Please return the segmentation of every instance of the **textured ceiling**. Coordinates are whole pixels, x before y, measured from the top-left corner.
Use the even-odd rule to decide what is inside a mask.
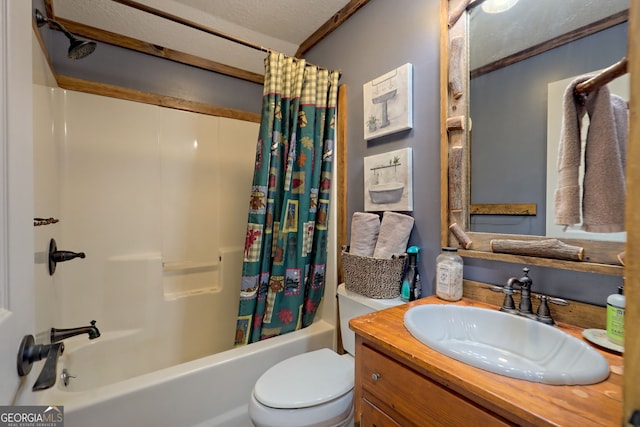
[[[294,55],[300,44],[347,4],[348,0],[139,0],[137,2],[182,18],[267,48]],[[109,0],[52,0],[55,16],[144,41],[257,73],[263,73],[264,53],[164,19]]]

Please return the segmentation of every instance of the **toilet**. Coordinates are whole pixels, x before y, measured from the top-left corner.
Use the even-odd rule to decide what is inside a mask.
[[[257,381],[252,392],[249,404],[249,415],[255,427],[340,427],[353,425],[353,414],[355,334],[348,328],[349,319],[365,314],[402,304],[401,298],[389,299],[373,299],[348,290],[341,284],[338,288],[340,323],[343,344],[346,354],[340,355],[330,349],[326,348],[302,354],[283,360],[265,372]]]

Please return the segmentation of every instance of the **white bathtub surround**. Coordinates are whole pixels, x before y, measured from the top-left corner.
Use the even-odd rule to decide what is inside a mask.
[[[101,339],[90,341],[81,336],[65,341],[66,349],[60,360],[59,370],[66,369],[73,377],[65,389],[69,391],[83,391],[90,390],[199,358],[231,349],[233,345],[235,321],[238,299],[237,289],[232,286],[220,286],[204,291],[195,291],[178,297],[168,298],[162,291],[163,271],[160,253],[136,257],[121,257],[107,261],[106,272],[107,277],[103,300],[104,305],[118,308],[106,313]],[[237,280],[242,258],[241,248],[231,250],[222,250],[217,273],[221,276],[217,283],[232,283]]]
[[[43,174],[36,179],[37,215],[60,218],[60,223],[36,228],[36,250],[45,255],[49,239],[54,236],[60,249],[86,252],[86,259],[60,264],[54,276],[47,275],[46,264],[36,264],[38,318],[37,331],[52,327],[76,327],[94,319],[102,332],[155,328],[184,336],[180,330],[198,329],[203,336],[225,336],[216,330],[223,316],[235,316],[229,308],[238,302],[231,292],[227,300],[214,303],[214,294],[224,294],[237,287],[241,262],[232,252],[240,254],[244,235],[244,219],[236,212],[245,209],[250,184],[257,124],[225,119],[42,86],[34,85],[34,105],[42,106],[35,114],[36,144],[36,169]],[[224,347],[185,351],[185,361],[231,347],[233,336],[226,335]],[[229,257],[227,264],[229,283],[224,287],[221,269],[223,257]],[[222,144],[233,143],[237,150],[223,150]]]
[[[66,367],[73,376],[67,389],[59,379],[55,387],[32,395],[39,404],[64,404],[66,426],[154,425],[159,426],[251,426],[247,414],[248,397],[257,377],[282,358],[324,347],[335,347],[335,298],[324,299],[314,325],[302,331],[230,351],[234,337],[247,207],[258,124],[201,115],[42,86],[34,84],[34,129],[36,216],[60,218],[60,223],[35,228],[36,330],[82,326],[94,318],[103,336],[92,342],[81,336],[67,340],[58,373]],[[49,239],[54,236],[60,249],[86,252],[87,258],[58,265],[55,275],[49,277],[45,261]],[[331,254],[327,269],[333,273],[327,283],[327,295],[335,295],[335,252]],[[330,234],[329,247],[335,247],[335,233]]]

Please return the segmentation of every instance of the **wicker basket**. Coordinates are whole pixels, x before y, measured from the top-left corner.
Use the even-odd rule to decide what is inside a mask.
[[[401,283],[404,271],[406,259],[406,255],[393,259],[385,259],[353,255],[343,250],[342,255],[344,278],[346,289],[363,295],[371,298],[380,299],[396,298],[400,295]]]

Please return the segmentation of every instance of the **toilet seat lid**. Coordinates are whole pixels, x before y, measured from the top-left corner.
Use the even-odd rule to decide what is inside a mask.
[[[342,357],[330,349],[325,348],[295,356],[280,362],[265,372],[257,381],[254,388],[254,396],[263,405],[280,409],[304,408],[322,404],[348,393],[354,387],[354,364],[352,359]]]

